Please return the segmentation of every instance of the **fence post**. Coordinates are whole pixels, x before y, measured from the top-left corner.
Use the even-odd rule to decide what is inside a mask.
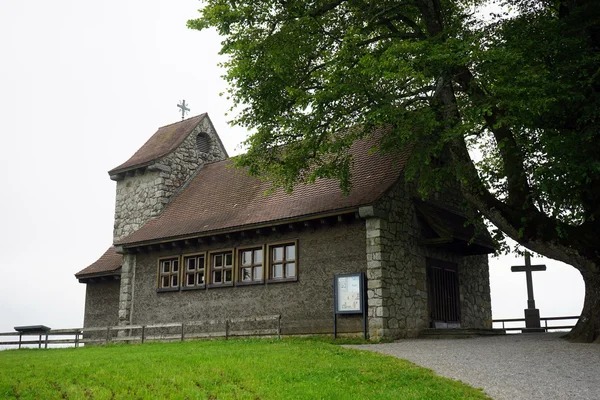
[[[184,322],[182,322],[181,325],[181,340],[183,343],[184,339]]]
[[[21,349],[22,333],[19,333],[19,347],[17,348]]]
[[[229,319],[226,319],[225,322],[225,334],[226,340],[228,340],[229,332]]]
[[[48,333],[46,333],[45,340],[45,347],[43,348],[47,349],[48,347]]]
[[[278,326],[277,331],[278,339],[281,339],[281,315],[278,315]]]
[[[76,331],[75,336],[75,348],[78,348],[79,344],[79,331]]]
[[[143,344],[145,340],[145,325],[142,325],[141,338],[141,343]]]

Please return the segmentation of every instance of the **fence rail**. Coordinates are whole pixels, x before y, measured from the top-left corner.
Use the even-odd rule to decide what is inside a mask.
[[[0,345],[10,346],[35,345],[46,348],[51,344],[71,344],[77,347],[81,344],[138,343],[144,343],[148,341],[182,341],[186,340],[220,338],[224,337],[226,340],[232,337],[269,336],[281,338],[281,315],[276,315],[252,317],[220,319],[174,323],[104,327],[93,327],[50,330],[44,333],[6,332],[0,333],[0,337],[19,336],[19,340],[0,341]],[[235,325],[245,323],[264,325],[252,329],[236,329]],[[189,332],[199,327],[216,327],[221,327],[217,330]],[[36,336],[38,340],[23,340],[23,336]],[[59,339],[50,339],[54,336],[72,336],[71,338]],[[263,326],[270,323],[269,327]]]
[[[574,320],[578,320],[581,316],[560,316],[558,317],[541,317],[540,320],[544,322],[543,326],[540,328],[547,332],[551,330],[566,329],[572,329],[575,325],[555,325],[548,326],[548,321]],[[526,329],[525,326],[515,327],[505,327],[505,323],[521,322],[525,323],[525,318],[515,318],[513,319],[495,319],[491,321],[494,323],[501,323],[504,330],[509,331],[521,331],[524,329]]]

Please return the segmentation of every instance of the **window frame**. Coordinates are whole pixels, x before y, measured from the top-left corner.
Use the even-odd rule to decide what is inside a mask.
[[[235,273],[236,269],[236,261],[235,257],[236,253],[236,248],[229,248],[214,250],[208,252],[208,279],[206,282],[206,287],[209,288],[230,287],[234,286],[234,283],[236,279]],[[224,267],[220,270],[225,271],[229,268],[231,270],[232,278],[230,282],[218,283],[213,282],[213,274],[215,269],[213,263],[213,257],[220,254],[226,254],[230,252],[232,259],[232,263],[230,268]]]
[[[181,270],[182,272],[181,263],[181,255],[173,255],[171,256],[159,257],[157,261],[158,272],[157,275],[157,291],[162,292],[166,292],[179,291],[181,288]],[[162,273],[163,261],[177,261],[178,265],[178,271],[175,273],[172,272],[172,265],[170,268],[171,271],[168,273]],[[170,287],[162,287],[162,278],[167,275],[169,276]],[[171,286],[172,282],[172,277],[176,275],[178,284],[177,286]]]
[[[276,242],[267,244],[267,261],[268,265],[267,276],[267,283],[269,284],[273,283],[290,282],[294,282],[298,281],[299,271],[299,256],[298,239]],[[285,259],[286,247],[294,244],[294,252],[295,276],[291,277],[285,276],[285,268],[287,263]],[[283,262],[273,262],[273,257],[272,250],[278,247],[283,247],[284,251],[284,257]],[[284,278],[275,278],[273,275],[273,268],[274,264],[282,264],[283,268]]]
[[[265,256],[266,252],[266,248],[265,244],[260,244],[256,245],[252,245],[237,247],[235,252],[237,254],[235,262],[235,278],[236,286],[260,285],[265,283],[266,279],[267,264]],[[254,251],[260,249],[262,252],[262,264],[260,264],[262,268],[262,275],[260,280],[255,280],[245,281],[241,280],[241,272],[243,268],[252,268],[252,270],[259,265],[254,263]],[[253,260],[250,266],[242,266],[242,258],[241,253],[249,250],[252,251],[252,256]]]
[[[181,289],[182,291],[193,290],[199,290],[206,289],[207,285],[207,275],[208,265],[207,260],[208,256],[207,252],[198,252],[196,253],[182,254],[182,281]],[[188,286],[187,281],[188,269],[187,271],[186,259],[194,258],[197,259],[201,256],[205,257],[204,258],[204,267],[203,265],[204,273],[204,284],[196,284],[192,286]],[[196,282],[198,271],[198,267],[197,265],[194,274]]]

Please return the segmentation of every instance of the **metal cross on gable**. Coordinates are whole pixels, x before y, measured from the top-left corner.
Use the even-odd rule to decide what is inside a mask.
[[[185,113],[190,111],[190,110],[187,106],[189,105],[187,104],[186,104],[185,100],[182,100],[180,104],[176,105],[181,109],[182,118],[182,122],[183,121],[185,117]]]

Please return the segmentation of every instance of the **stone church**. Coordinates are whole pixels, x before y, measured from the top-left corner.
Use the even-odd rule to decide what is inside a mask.
[[[334,301],[333,280],[335,274],[364,272],[367,280],[367,328],[370,339],[412,337],[429,327],[491,328],[491,309],[487,254],[493,252],[493,244],[486,234],[478,233],[457,208],[456,192],[439,194],[424,202],[415,196],[414,185],[404,181],[403,169],[411,150],[392,155],[371,154],[374,142],[366,138],[353,144],[352,190],[344,197],[336,180],[321,179],[311,185],[299,185],[290,195],[280,190],[266,196],[269,185],[231,167],[226,150],[206,113],[160,128],[131,158],[108,173],[117,184],[113,244],[98,260],[74,276],[86,286],[84,327],[126,326],[280,314],[282,334],[332,334]],[[338,317],[338,333],[362,333],[361,315],[345,315]]]

